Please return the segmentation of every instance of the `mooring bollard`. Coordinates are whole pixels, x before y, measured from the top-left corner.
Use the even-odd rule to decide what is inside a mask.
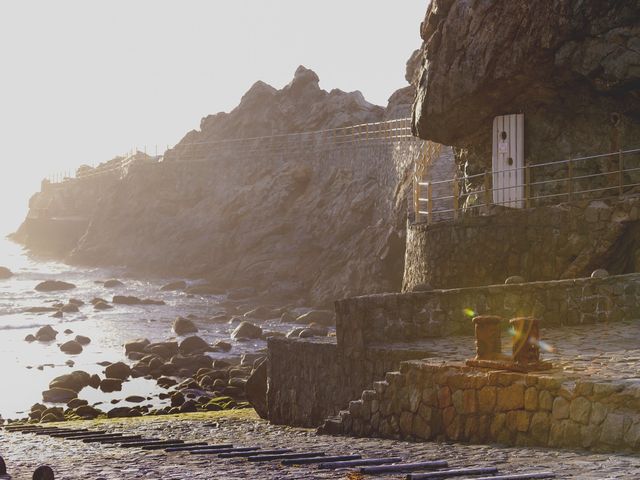
[[[34,472],[32,479],[35,480],[54,480],[54,473],[51,467],[47,466],[39,466]]]
[[[476,350],[476,360],[496,360],[500,358],[502,354],[501,336],[501,332],[500,328],[503,318],[498,316],[484,315],[473,317],[472,321],[475,326]]]
[[[519,317],[510,320],[510,326],[514,329],[513,344],[513,360],[518,363],[523,364],[540,363],[539,334],[539,321],[532,317]]]

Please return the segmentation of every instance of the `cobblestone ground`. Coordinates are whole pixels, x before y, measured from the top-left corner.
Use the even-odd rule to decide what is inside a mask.
[[[300,451],[323,451],[329,454],[358,453],[367,456],[397,455],[408,461],[435,459],[447,459],[452,467],[497,465],[502,472],[514,472],[552,470],[559,478],[594,479],[640,479],[640,457],[624,455],[611,455],[529,448],[508,448],[436,443],[413,443],[389,440],[318,436],[313,430],[274,426],[257,418],[252,410],[239,412],[185,415],[180,417],[162,417],[95,422],[77,422],[66,426],[106,429],[110,431],[133,432],[148,436],[189,440],[205,440],[211,443],[232,443],[237,446],[288,447]],[[312,467],[283,467],[276,463],[258,464],[236,459],[225,460],[212,456],[151,452],[70,441],[26,434],[0,432],[0,453],[6,460],[13,480],[28,479],[37,465],[50,464],[56,472],[56,479],[164,479],[352,479],[361,478],[346,471],[325,471]],[[403,475],[375,477],[404,479]]]
[[[548,373],[563,373],[570,376],[589,376],[599,380],[611,380],[629,382],[640,382],[640,345],[637,341],[640,337],[640,321],[635,321],[545,329],[541,331],[542,340],[548,345],[553,348],[553,352],[542,352],[543,360],[551,361],[556,368]],[[441,357],[449,361],[463,361],[475,356],[475,339],[466,335],[428,340],[420,343],[436,357]],[[509,353],[510,344],[507,338],[503,335],[503,353]]]

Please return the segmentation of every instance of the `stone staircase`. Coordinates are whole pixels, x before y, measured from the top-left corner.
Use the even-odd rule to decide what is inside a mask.
[[[326,420],[318,433],[423,441],[449,441],[516,446],[535,446],[557,448],[583,448],[597,451],[640,452],[640,386],[622,381],[599,381],[590,377],[570,378],[560,373],[520,373],[471,368],[455,363],[444,364],[440,361],[414,360],[401,363],[400,371],[386,373],[385,380],[373,382],[373,389],[363,391],[360,399],[351,401],[347,410]]]

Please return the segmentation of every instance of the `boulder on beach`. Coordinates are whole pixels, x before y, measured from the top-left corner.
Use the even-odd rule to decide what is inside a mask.
[[[43,313],[47,313],[54,312],[58,310],[58,308],[52,307],[38,306],[34,306],[36,307],[30,307],[23,312],[28,313],[36,313],[34,314]]]
[[[320,325],[327,326],[331,326],[335,325],[335,313],[330,310],[312,310],[297,317],[294,323],[301,324],[307,324],[316,323]]]
[[[80,335],[78,335],[75,337],[75,341],[79,343],[81,345],[85,346],[91,343],[91,339],[88,337]]]
[[[215,350],[211,345],[201,338],[197,336],[190,336],[183,340],[179,345],[179,350],[181,354],[187,354],[202,353]]]
[[[107,378],[114,379],[126,380],[131,374],[131,370],[129,366],[122,362],[117,362],[110,365],[105,368],[105,374]]]
[[[167,359],[174,355],[178,353],[179,349],[178,346],[178,342],[160,342],[156,343],[152,343],[145,348],[145,352],[151,354]]]
[[[95,389],[99,388],[100,386],[101,380],[98,374],[92,374],[89,380],[89,386]]]
[[[225,293],[225,290],[215,285],[209,284],[201,284],[199,285],[195,285],[188,287],[185,291],[186,293],[194,295],[221,295]]]
[[[27,334],[29,335],[25,336],[24,340],[29,343],[36,341],[36,337],[32,334]]]
[[[116,288],[124,286],[124,283],[119,280],[115,279],[111,279],[106,281],[103,284],[105,288]]]
[[[47,325],[40,328],[37,332],[35,336],[36,340],[43,342],[46,342],[55,340],[58,332],[49,325]]]
[[[67,282],[54,280],[49,280],[39,283],[35,288],[35,290],[41,292],[47,292],[67,290],[75,289],[76,285]]]
[[[279,313],[275,310],[264,306],[260,306],[243,314],[245,319],[250,319],[265,320],[279,317]]]
[[[130,305],[139,305],[143,302],[140,298],[133,296],[129,296],[117,295],[113,297],[112,302],[113,304]]]
[[[232,349],[232,345],[228,342],[223,341],[219,341],[214,345],[216,349],[223,352],[227,352],[231,350]]]
[[[74,413],[85,420],[91,420],[96,418],[104,412],[92,406],[86,405],[81,405],[73,410],[73,414]]]
[[[167,304],[162,300],[148,299],[142,299],[140,302],[141,305],[154,305],[159,306]]]
[[[138,407],[133,408],[127,407],[117,407],[107,412],[107,418],[121,418],[138,417],[142,416],[141,411],[137,409]]]
[[[145,351],[145,348],[150,345],[150,341],[147,339],[136,339],[126,342],[124,345],[125,353],[128,357],[128,355],[133,352],[137,352],[141,353]]]
[[[73,399],[77,397],[77,393],[74,390],[62,388],[52,388],[42,392],[43,401],[50,403],[66,403]]]
[[[102,392],[109,393],[122,390],[122,380],[114,378],[105,378],[101,380],[99,388]]]
[[[89,385],[91,381],[91,376],[87,373],[83,371],[76,371],[54,378],[49,384],[49,389],[59,388],[71,390],[79,392],[85,387]]]
[[[82,345],[76,341],[75,340],[71,340],[69,341],[64,343],[60,346],[60,350],[65,353],[68,354],[78,354],[82,353],[83,349]]]
[[[183,317],[178,317],[173,324],[173,329],[176,334],[181,336],[184,335],[198,332],[198,327],[190,320]]]
[[[238,326],[232,333],[231,336],[232,338],[237,340],[248,339],[256,339],[261,338],[262,334],[262,328],[254,324],[247,321],[242,321]]]
[[[0,280],[3,279],[7,279],[12,277],[13,275],[13,273],[8,268],[1,266],[0,267]]]
[[[67,305],[63,305],[60,309],[61,312],[66,313],[75,313],[79,312],[79,309],[77,305],[73,304],[65,304]]]
[[[165,285],[161,287],[161,291],[176,291],[185,290],[187,287],[187,283],[184,281],[176,281]]]
[[[104,310],[111,309],[114,307],[113,306],[104,301],[100,301],[94,304],[94,309],[97,310]]]

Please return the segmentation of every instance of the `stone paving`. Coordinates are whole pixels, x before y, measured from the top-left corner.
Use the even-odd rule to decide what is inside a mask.
[[[324,451],[328,454],[358,453],[368,456],[398,455],[409,461],[436,459],[447,459],[452,467],[488,466],[495,465],[503,472],[515,472],[553,470],[558,478],[601,479],[640,478],[640,457],[528,448],[511,448],[441,443],[413,443],[389,440],[319,436],[312,430],[269,425],[249,410],[239,412],[232,412],[185,415],[180,417],[164,417],[68,423],[64,426],[95,428],[99,426],[108,430],[134,432],[148,436],[180,438],[186,440],[204,440],[214,443],[228,442],[237,445],[254,445],[266,447],[289,447],[301,451]],[[245,460],[223,460],[216,457],[174,453],[142,452],[138,450],[54,439],[50,437],[0,432],[0,453],[5,459],[14,480],[31,478],[31,473],[37,465],[48,464],[54,467],[57,479],[123,479],[244,479],[248,478],[271,479],[353,479],[362,477],[344,471],[326,471],[311,467],[283,467],[275,462],[264,464],[249,463]],[[404,478],[403,474],[376,478]]]
[[[556,368],[546,373],[561,373],[566,376],[573,377],[589,376],[595,381],[610,381],[640,384],[640,321],[608,323],[546,329],[541,329],[541,339],[553,351],[542,351],[542,359],[553,363]],[[475,338],[468,336],[458,336],[421,341],[419,346],[435,358],[441,358],[445,361],[462,361],[475,357]],[[510,339],[503,333],[503,353],[510,353]]]

